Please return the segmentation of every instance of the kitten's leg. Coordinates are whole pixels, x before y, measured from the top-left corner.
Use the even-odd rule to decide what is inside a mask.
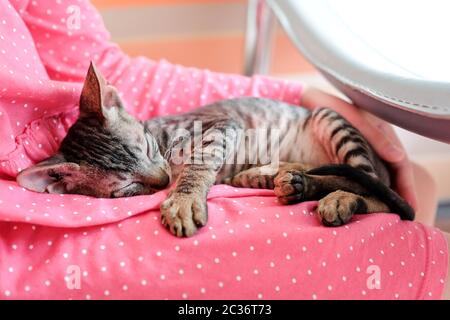
[[[274,166],[270,165],[248,169],[225,181],[226,183],[236,187],[253,188],[274,189],[275,193],[282,204],[292,204],[308,200],[319,200],[318,211],[320,217],[324,225],[331,226],[337,226],[347,223],[355,213],[388,212],[389,210],[388,206],[374,197],[369,197],[366,189],[359,184],[343,177],[335,176],[319,176],[307,174],[306,171],[310,170],[311,166],[294,163],[283,163],[278,166]]]
[[[225,179],[223,183],[231,185],[235,187],[246,188],[273,189],[275,188],[274,181],[275,177],[283,170],[294,170],[302,172],[312,168],[309,166],[297,163],[281,163],[277,165],[266,165],[258,167],[254,167],[247,170],[245,170],[230,178]]]
[[[322,176],[307,174],[305,170],[298,170],[295,168],[284,169],[284,168],[279,171],[274,180],[274,190],[280,202],[281,203],[286,205],[298,203],[302,201],[318,200],[335,191],[340,190],[352,192],[361,195],[366,195],[368,194],[367,190],[357,183],[344,177],[334,176]]]
[[[376,154],[362,134],[337,112],[327,108],[320,108],[313,112],[309,121],[309,128],[313,137],[320,143],[333,163],[346,164],[363,171],[372,177],[377,178],[389,188],[390,182],[389,173],[385,165]],[[339,179],[332,176],[323,176],[322,184],[331,194],[324,193],[319,198],[326,196],[321,201],[319,205],[319,214],[322,218],[323,224],[334,225],[338,225],[343,224],[349,220],[355,211],[362,212],[390,211],[388,206],[378,199],[366,197],[369,193],[356,183],[350,183],[343,177]],[[319,177],[315,178],[317,184]],[[316,196],[320,195],[320,191]]]
[[[349,192],[339,190],[329,194],[320,200],[319,202],[317,211],[322,222],[325,226],[339,226],[347,223],[355,213],[361,214],[379,212],[388,212],[389,208],[382,202],[373,197],[366,196],[362,196]]]
[[[389,174],[385,166],[373,150],[363,135],[344,118],[339,114],[333,110],[326,108],[319,108],[312,113],[308,123],[307,127],[314,139],[319,142],[327,154],[332,163],[341,164],[346,164],[359,169],[374,177],[379,179],[388,186],[390,185]]]
[[[216,174],[215,170],[205,165],[185,165],[176,183],[175,187],[171,192],[168,197],[161,205],[161,218],[162,224],[168,228],[173,234],[179,237],[187,236],[188,237],[194,235],[198,228],[206,225],[208,217],[207,212],[206,199],[209,189],[214,182]]]
[[[174,188],[165,201],[161,204],[161,215],[162,223],[175,235],[179,237],[194,235],[198,228],[206,225],[208,217],[206,200],[209,189],[215,183],[216,177],[222,166],[230,151],[225,149],[224,146],[234,146],[238,138],[240,127],[234,120],[225,119],[220,121],[215,121],[203,134],[201,139],[198,143],[194,141],[191,151],[190,163],[185,164],[175,184]]]
[[[318,200],[328,194],[337,190],[345,190],[354,192],[360,194],[367,194],[367,191],[357,183],[343,177],[331,176],[320,176],[312,175],[305,173],[312,168],[312,166],[298,163],[281,163],[278,165],[268,165],[259,167],[255,167],[241,172],[234,177],[226,179],[224,182],[235,187],[247,188],[274,189],[275,193],[282,204],[292,204],[309,200]]]

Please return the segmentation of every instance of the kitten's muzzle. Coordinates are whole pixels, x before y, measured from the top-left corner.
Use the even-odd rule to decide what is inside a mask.
[[[156,173],[150,175],[144,178],[145,181],[144,184],[150,186],[152,189],[159,190],[165,189],[170,183],[170,174],[164,170],[163,169],[159,169]]]
[[[170,177],[165,171],[161,170],[162,172],[161,176],[157,179],[157,183],[152,185],[154,187],[159,189],[163,189],[167,187],[169,185],[170,181]]]

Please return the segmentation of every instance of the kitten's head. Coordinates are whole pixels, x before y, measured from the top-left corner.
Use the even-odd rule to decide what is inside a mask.
[[[170,181],[170,167],[159,151],[155,138],[145,129],[144,125],[129,115],[124,109],[117,90],[106,81],[91,63],[80,98],[80,114],[78,120],[69,130],[67,135],[62,142],[57,154],[23,171],[18,175],[17,180],[20,185],[28,189],[39,192],[80,194],[98,197],[120,197],[144,194],[149,194],[166,187]]]

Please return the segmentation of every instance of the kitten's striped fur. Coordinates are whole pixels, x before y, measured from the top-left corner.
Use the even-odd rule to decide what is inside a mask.
[[[161,206],[162,221],[176,236],[190,236],[207,221],[206,195],[213,183],[226,183],[240,187],[265,188],[274,189],[281,203],[289,204],[312,199],[319,200],[318,213],[324,224],[336,226],[346,223],[355,212],[366,213],[394,209],[406,219],[413,219],[413,211],[397,194],[388,188],[390,183],[387,169],[361,134],[336,112],[323,108],[311,112],[303,108],[271,100],[256,98],[244,98],[222,101],[185,114],[156,118],[142,124],[127,114],[114,88],[107,83],[91,64],[80,101],[80,118],[70,129],[56,156],[24,171],[18,178],[19,183],[30,189],[43,192],[77,193],[101,197],[118,197],[151,193],[164,188],[173,180],[175,186]],[[279,163],[265,163],[254,157],[262,148],[271,149],[277,146]],[[244,134],[250,130],[260,130],[267,142],[260,144]],[[188,150],[180,156],[191,161],[175,162],[173,153]],[[271,140],[271,135],[277,128],[280,141]],[[201,121],[201,135],[196,135],[195,128]],[[329,167],[330,163],[342,165]]]

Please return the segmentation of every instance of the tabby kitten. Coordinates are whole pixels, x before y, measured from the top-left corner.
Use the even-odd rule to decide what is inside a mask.
[[[174,186],[161,206],[161,222],[176,236],[190,236],[207,223],[206,197],[211,186],[216,183],[225,183],[237,187],[273,189],[281,204],[291,204],[306,200],[318,200],[318,215],[325,226],[337,226],[347,223],[355,212],[363,213],[395,211],[404,219],[414,219],[414,211],[389,187],[390,181],[387,169],[361,134],[336,112],[323,108],[311,112],[303,108],[271,100],[255,98],[244,98],[222,101],[185,114],[155,118],[143,123],[136,120],[127,113],[116,89],[108,83],[91,63],[81,95],[79,118],[69,131],[56,155],[20,173],[16,180],[21,186],[37,192],[82,194],[97,197],[123,197],[153,193],[166,187],[174,180]],[[261,150],[273,149],[269,161],[264,162],[256,156]],[[257,131],[264,141],[256,140],[245,134],[249,130]],[[269,139],[275,131],[280,139]]]

